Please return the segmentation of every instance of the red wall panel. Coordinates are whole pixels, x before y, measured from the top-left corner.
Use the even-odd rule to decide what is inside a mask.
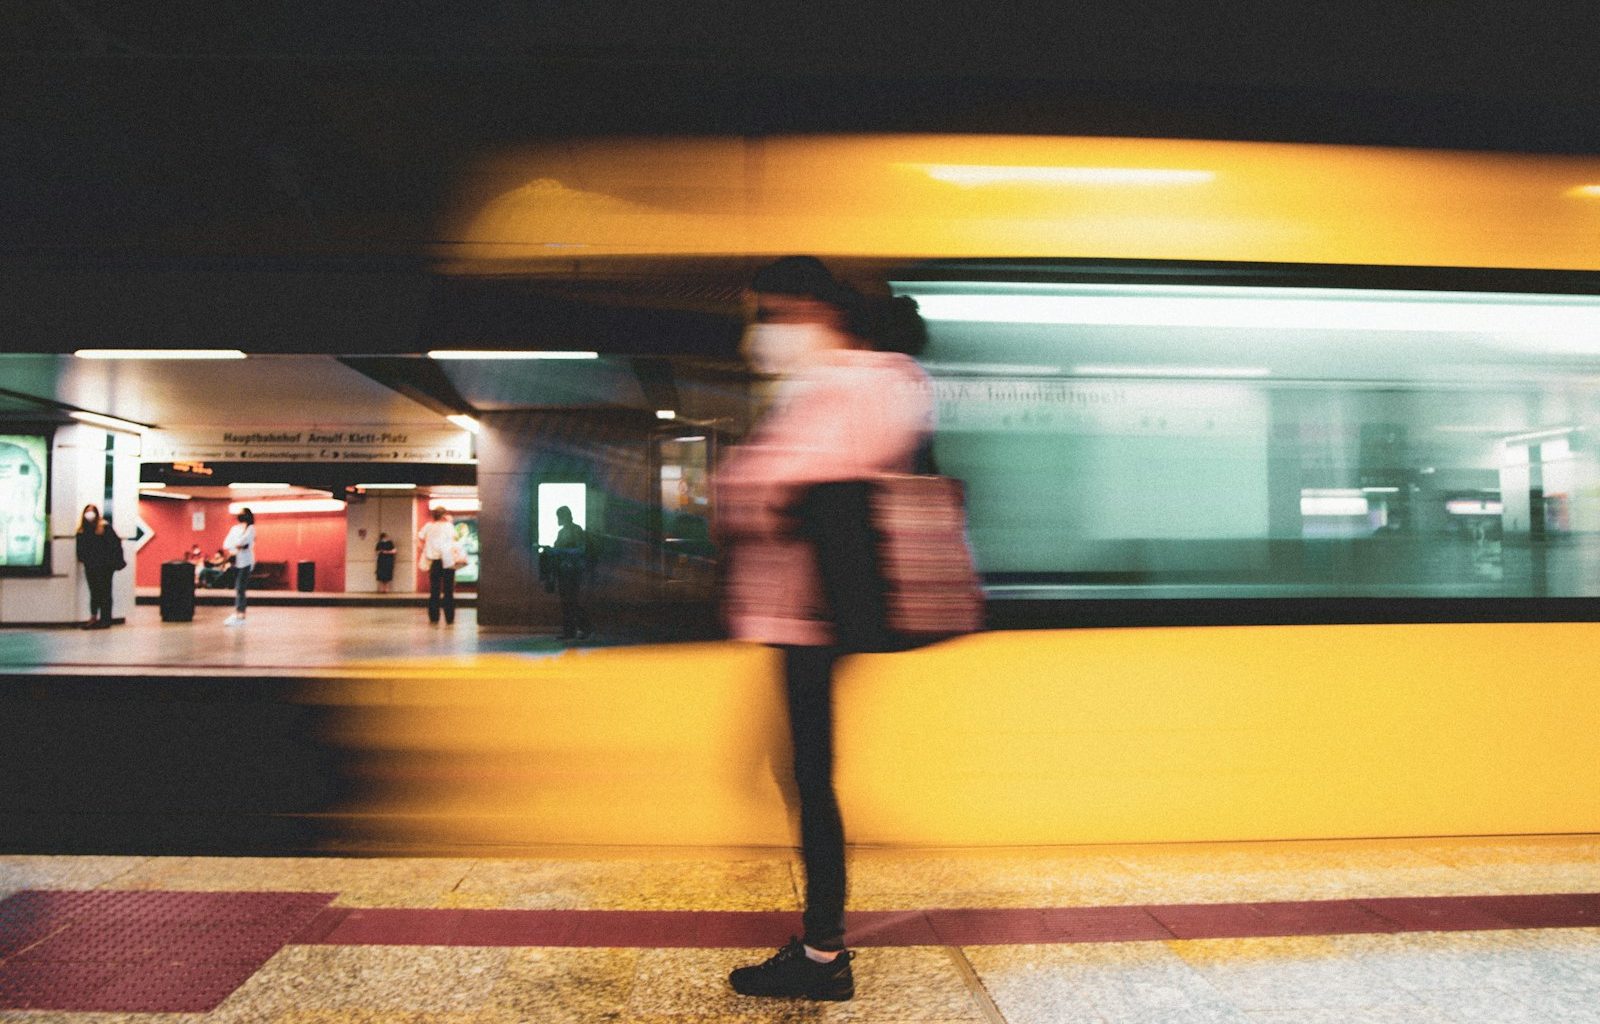
[[[261,561],[288,561],[290,586],[294,586],[296,561],[312,561],[317,564],[316,592],[343,592],[345,584],[346,518],[343,512],[269,514],[257,516],[257,558]],[[235,521],[226,500],[195,500],[141,499],[140,514],[155,533],[138,555],[136,581],[138,586],[160,586],[160,562],[183,558],[191,545],[198,543],[207,556],[217,549]],[[205,512],[205,529],[193,530],[192,514],[201,511]]]

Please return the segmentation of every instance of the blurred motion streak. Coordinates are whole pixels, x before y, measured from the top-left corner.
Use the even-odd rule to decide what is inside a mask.
[[[1590,195],[1600,171],[1597,158],[1302,144],[1074,137],[871,135],[695,138],[578,139],[506,150],[484,158],[462,176],[443,227],[447,258],[465,262],[624,255],[782,254],[794,252],[887,257],[1072,257],[1571,269],[1598,268],[1592,209],[1570,198]]]
[[[1469,624],[1118,629],[983,633],[912,652],[846,658],[837,683],[839,792],[857,844],[958,846],[1600,832],[1600,788],[1591,767],[1600,753],[1600,703],[1593,699],[1591,664],[1600,626],[1592,623]],[[345,822],[341,843],[367,849],[431,850],[560,844],[786,846],[795,840],[778,798],[790,777],[776,656],[756,644],[712,643],[577,651],[549,658],[483,657],[470,664],[423,660],[377,664],[307,688],[300,700],[329,706],[339,724],[329,738],[359,774],[357,796],[335,814]],[[1539,664],[1539,688],[1531,695],[1525,674],[1530,656]]]

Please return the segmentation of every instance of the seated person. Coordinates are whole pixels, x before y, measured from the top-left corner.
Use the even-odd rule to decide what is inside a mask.
[[[203,567],[200,569],[199,582],[201,586],[215,587],[223,585],[222,580],[232,560],[223,549],[219,548],[213,555],[205,559]]]

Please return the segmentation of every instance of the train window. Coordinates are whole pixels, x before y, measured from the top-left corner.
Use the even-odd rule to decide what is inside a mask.
[[[1258,596],[1600,596],[1600,296],[1310,288],[900,282],[895,290],[917,297],[930,327],[924,362],[935,381],[941,419],[936,451],[942,469],[966,480],[974,554],[994,596],[1219,597]]]

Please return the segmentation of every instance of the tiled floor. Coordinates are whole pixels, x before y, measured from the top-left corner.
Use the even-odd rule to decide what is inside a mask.
[[[564,1022],[836,1021],[1043,1024],[1150,1022],[1600,1024],[1600,869],[1600,842],[1593,836],[978,851],[853,851],[852,864],[858,998],[845,1004],[745,1000],[726,988],[725,973],[798,927],[799,864],[785,851],[561,850],[530,859],[1,857],[0,1021],[102,1024],[113,1022]]]

